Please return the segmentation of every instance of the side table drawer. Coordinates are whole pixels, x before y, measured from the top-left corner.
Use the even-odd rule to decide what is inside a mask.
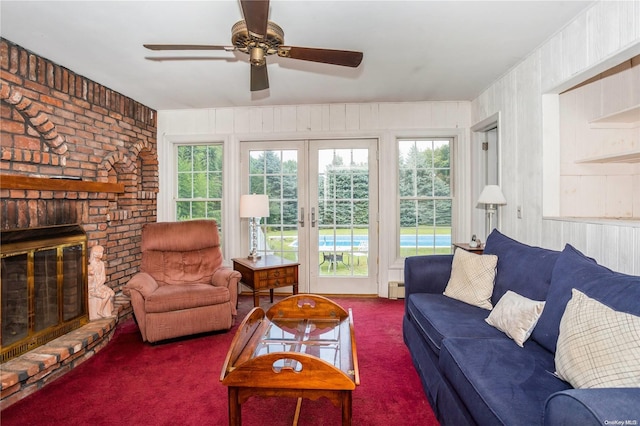
[[[284,268],[273,269],[260,272],[260,278],[269,280],[276,279],[280,279],[292,277],[296,277],[296,267],[282,267]]]

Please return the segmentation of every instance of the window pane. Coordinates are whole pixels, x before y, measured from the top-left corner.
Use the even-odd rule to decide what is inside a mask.
[[[284,175],[283,178],[283,198],[288,199],[297,199],[297,176],[293,175],[292,176]]]
[[[447,169],[436,169],[435,173],[434,188],[434,196],[451,196],[450,181],[450,171]]]
[[[193,146],[193,171],[207,171],[207,146]]]
[[[415,185],[414,172],[412,169],[401,169],[399,173],[399,193],[400,197],[411,197],[416,195],[415,189]]]
[[[193,177],[191,173],[185,174],[187,173],[179,173],[178,178],[178,198],[192,198],[192,181]]]
[[[178,172],[190,172],[192,169],[192,146],[177,146],[178,156]]]
[[[367,225],[369,216],[369,201],[357,201],[353,203],[353,221],[354,225]]]
[[[252,174],[260,173],[264,173],[264,151],[251,151],[250,156],[249,173]]]
[[[208,174],[209,178],[209,187],[208,196],[212,198],[222,198],[223,191],[222,184],[222,173],[218,172],[212,172]]]
[[[282,191],[281,178],[280,174],[275,176],[266,176],[267,193],[272,200],[272,198],[281,199],[282,197]]]
[[[417,175],[417,195],[420,197],[429,197],[433,196],[433,185],[432,170],[422,170],[420,169],[416,171]]]
[[[204,202],[192,202],[191,205],[191,219],[202,219],[206,218],[206,203]]]

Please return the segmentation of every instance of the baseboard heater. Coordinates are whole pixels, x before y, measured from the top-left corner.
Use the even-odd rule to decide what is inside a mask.
[[[404,299],[405,295],[405,291],[404,284],[403,282],[394,281],[390,281],[388,285],[389,286],[388,290],[389,298],[394,300],[399,299]]]

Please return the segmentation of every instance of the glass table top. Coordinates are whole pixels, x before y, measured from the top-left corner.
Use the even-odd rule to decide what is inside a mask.
[[[269,325],[254,350],[254,357],[276,352],[292,352],[303,353],[317,357],[339,368],[343,367],[340,363],[340,345],[341,321],[336,319],[274,319]],[[274,369],[286,367],[299,371],[301,367],[296,361],[285,359],[274,365]]]

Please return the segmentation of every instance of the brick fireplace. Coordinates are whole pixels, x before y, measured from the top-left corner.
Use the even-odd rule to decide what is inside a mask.
[[[156,196],[158,189],[158,172],[155,111],[125,96],[0,37],[0,232],[78,224],[86,234],[88,248],[98,244],[104,246],[107,283],[121,300],[121,289],[138,269],[140,262],[140,233],[144,223],[156,221]],[[90,337],[83,339],[83,345],[105,335],[107,342],[113,330],[113,324],[100,324],[91,326]],[[4,385],[8,367],[2,364],[2,404],[15,390],[17,384],[10,380],[12,392]],[[28,377],[32,384],[43,378]],[[62,364],[60,356],[54,355],[55,362]]]

